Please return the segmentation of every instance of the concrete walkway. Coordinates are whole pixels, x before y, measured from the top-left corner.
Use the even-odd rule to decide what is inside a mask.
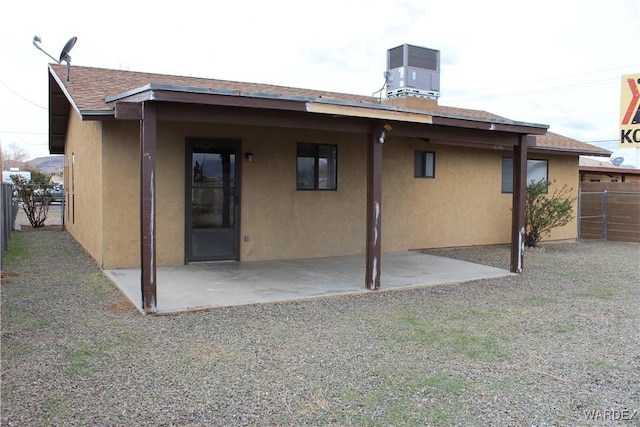
[[[227,306],[285,301],[372,292],[364,288],[365,256],[335,257],[279,261],[198,263],[176,267],[157,267],[157,313],[165,314]],[[410,251],[382,254],[381,286],[383,290],[437,285],[508,276],[512,274],[507,270]],[[142,313],[141,301],[140,268],[130,269],[104,270],[106,274]]]

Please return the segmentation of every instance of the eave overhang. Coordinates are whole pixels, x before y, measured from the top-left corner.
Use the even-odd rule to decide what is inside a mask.
[[[426,138],[438,138],[471,143],[476,142],[481,146],[487,143],[510,145],[516,144],[520,134],[542,135],[547,132],[548,125],[514,121],[496,118],[468,117],[437,111],[427,111],[404,108],[373,102],[352,102],[320,97],[288,95],[260,92],[255,92],[150,83],[140,87],[105,98],[105,109],[79,109],[63,83],[50,69],[50,125],[49,146],[51,154],[63,154],[70,109],[76,110],[82,120],[141,120],[140,104],[144,102],[159,102],[158,114],[159,120],[180,120],[184,115],[163,113],[162,105],[171,106],[174,114],[180,108],[188,109],[193,112],[195,108],[221,108],[237,112],[237,117],[247,112],[258,113],[271,119],[262,121],[264,125],[278,126],[281,122],[273,119],[276,114],[288,114],[288,122],[292,123],[292,118],[306,118],[304,128],[313,127],[314,120],[318,121],[319,129],[327,129],[329,120],[336,124],[338,129],[358,132],[368,129],[371,120],[389,122],[393,128],[393,135]],[[231,117],[222,113],[220,117]]]
[[[600,151],[590,150],[585,150],[574,148],[568,148],[550,147],[539,145],[534,146],[536,147],[532,147],[530,151],[537,152],[547,152],[555,154],[559,154],[579,156],[582,155],[588,156],[592,156],[609,157],[612,153],[611,151],[604,149]]]

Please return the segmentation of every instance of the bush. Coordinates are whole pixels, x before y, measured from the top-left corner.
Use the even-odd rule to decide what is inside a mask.
[[[548,235],[551,229],[566,225],[574,218],[573,213],[573,203],[576,199],[568,196],[573,189],[565,185],[559,190],[555,190],[552,195],[547,194],[551,183],[543,179],[537,182],[533,181],[527,186],[525,208],[525,245],[529,247],[536,247],[541,240],[544,234]]]
[[[45,198],[38,194],[38,191],[42,192],[46,190],[42,186],[30,184],[26,179],[18,175],[12,175],[11,178],[14,184],[14,188],[17,193],[17,199],[25,213],[32,227],[35,228],[43,227],[48,215],[49,206]]]

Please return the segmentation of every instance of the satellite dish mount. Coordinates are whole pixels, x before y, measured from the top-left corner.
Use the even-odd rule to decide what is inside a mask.
[[[69,53],[77,41],[77,37],[73,37],[67,41],[61,52],[59,59],[54,58],[54,57],[40,47],[41,40],[39,36],[34,36],[33,41],[33,45],[44,53],[50,58],[58,64],[61,64],[64,60],[67,65],[67,77],[66,82],[70,82],[70,67],[71,57]]]

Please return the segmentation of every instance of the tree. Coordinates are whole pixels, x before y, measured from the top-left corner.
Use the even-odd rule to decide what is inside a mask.
[[[31,184],[34,185],[46,185],[50,184],[51,180],[51,174],[47,174],[42,172],[39,170],[31,168],[27,168],[28,171],[31,172]]]
[[[12,175],[11,178],[14,184],[15,189],[17,192],[17,197],[32,227],[35,228],[43,227],[48,215],[49,205],[46,201],[46,197],[42,197],[42,192],[47,191],[40,185],[31,185],[28,180],[19,175]]]
[[[536,247],[541,240],[544,234],[548,235],[551,229],[566,225],[574,218],[573,213],[573,204],[576,198],[572,198],[568,195],[573,189],[569,188],[565,185],[560,189],[554,191],[551,195],[547,194],[551,183],[543,179],[536,182],[532,181],[527,187],[525,206],[525,245],[529,247]]]
[[[28,153],[21,147],[17,143],[12,143],[7,147],[3,147],[1,152],[2,158],[2,166],[3,170],[10,170],[10,168],[21,168],[28,156]]]

